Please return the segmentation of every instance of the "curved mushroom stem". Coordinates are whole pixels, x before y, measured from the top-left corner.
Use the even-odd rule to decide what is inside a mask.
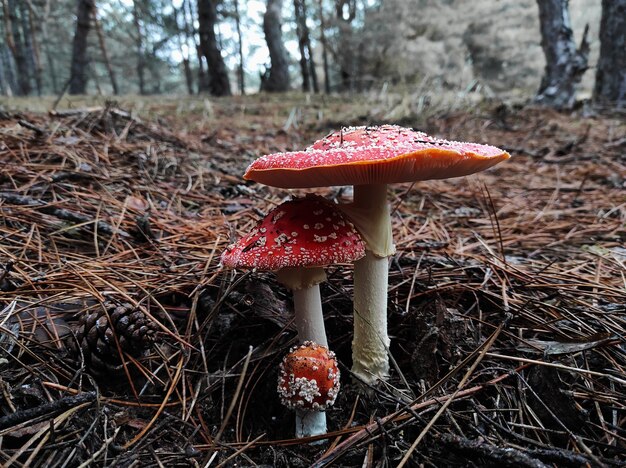
[[[366,383],[373,384],[380,380],[387,380],[389,373],[389,365],[388,350],[390,341],[387,330],[388,257],[394,253],[391,225],[390,213],[387,201],[387,187],[384,183],[377,185],[363,185],[354,187],[354,201],[352,205],[340,206],[346,212],[367,242],[366,256],[354,263],[354,336],[352,346],[353,363],[352,372]]]

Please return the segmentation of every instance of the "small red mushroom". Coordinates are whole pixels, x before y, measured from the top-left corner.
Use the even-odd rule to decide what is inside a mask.
[[[318,411],[323,411],[334,404],[340,388],[340,373],[334,353],[326,347],[310,341],[306,341],[302,345],[293,347],[281,362],[278,383],[278,390],[282,403],[286,406],[293,409],[310,409]]]
[[[310,341],[305,341],[302,345],[293,347],[281,363],[278,381],[278,390],[282,403],[286,406],[296,410],[296,437],[299,438],[327,433],[325,410],[334,404],[340,388],[340,374],[334,354],[326,347]]]

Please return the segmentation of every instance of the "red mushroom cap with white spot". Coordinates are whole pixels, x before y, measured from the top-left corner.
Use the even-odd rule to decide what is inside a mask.
[[[263,156],[253,162],[246,171],[244,178],[272,186],[284,188],[303,188],[342,185],[384,184],[433,179],[442,179],[463,176],[484,170],[510,157],[508,153],[494,146],[437,139],[422,132],[394,125],[384,125],[375,127],[350,127],[331,134],[316,142],[305,150]]]
[[[329,351],[327,347],[308,341],[291,349],[289,353],[281,362],[278,383],[278,391],[283,405],[295,409],[310,409],[322,411],[333,405],[340,389],[340,374],[334,352]]]
[[[285,202],[272,210],[249,234],[227,248],[222,255],[222,264],[229,268],[255,268],[272,271],[293,267],[319,267],[333,264],[351,262],[359,259],[365,255],[365,245],[358,232],[342,212],[331,203],[320,197],[311,196]]]

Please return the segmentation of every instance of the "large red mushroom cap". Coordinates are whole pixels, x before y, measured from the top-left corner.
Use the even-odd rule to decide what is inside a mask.
[[[249,234],[227,248],[222,255],[222,264],[229,268],[255,268],[272,271],[296,267],[320,267],[332,264],[351,262],[359,259],[365,255],[365,244],[353,225],[337,207],[320,197],[310,196],[304,198],[296,199],[286,202],[273,209]]]
[[[340,386],[340,374],[334,352],[329,351],[327,347],[308,341],[299,346],[292,348],[281,364],[278,381],[278,391],[282,402],[285,406],[295,409],[310,409],[322,411],[333,405],[338,394]]]
[[[494,146],[437,139],[422,132],[394,125],[383,125],[370,127],[349,127],[333,133],[316,142],[305,150],[262,156],[251,164],[245,173],[244,178],[272,186],[284,188],[303,188],[340,185],[384,184],[456,177],[467,175],[484,170],[510,157],[508,153]]]

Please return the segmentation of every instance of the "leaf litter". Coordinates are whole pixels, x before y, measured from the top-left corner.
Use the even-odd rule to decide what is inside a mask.
[[[281,406],[275,388],[279,360],[295,342],[289,295],[270,274],[221,271],[218,258],[229,241],[248,232],[262,214],[298,191],[283,191],[242,181],[246,164],[264,153],[300,148],[337,126],[378,122],[381,116],[347,100],[335,103],[289,95],[285,98],[235,98],[213,102],[210,115],[173,112],[167,102],[142,119],[114,104],[42,114],[4,112],[0,125],[0,437],[0,460],[13,466],[162,465],[388,466],[406,463],[439,466],[495,465],[502,466],[620,466],[626,458],[626,261],[626,163],[623,137],[626,125],[621,115],[564,114],[540,108],[487,104],[471,109],[442,109],[396,122],[442,137],[495,144],[512,152],[512,159],[484,173],[465,178],[393,187],[393,220],[397,254],[390,261],[389,318],[393,374],[389,382],[362,397],[350,380],[352,268],[332,267],[322,290],[330,344],[342,365],[343,391],[328,415],[330,431],[321,445],[293,439],[293,415]],[[81,316],[111,301],[132,305],[157,326],[157,339],[141,354],[114,347],[122,362],[115,371],[99,372],[71,345]],[[350,200],[350,188],[315,189],[317,193],[341,202]]]

